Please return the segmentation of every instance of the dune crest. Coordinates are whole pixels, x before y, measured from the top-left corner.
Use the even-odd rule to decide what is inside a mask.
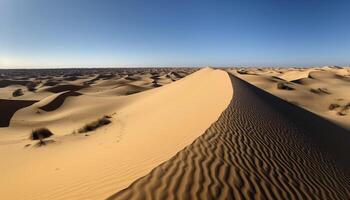
[[[36,114],[34,105],[23,109],[14,116],[11,137],[2,135],[8,129],[0,129],[0,157],[6,160],[6,164],[0,166],[1,173],[0,178],[0,199],[104,199],[115,192],[128,186],[134,181],[150,172],[155,167],[169,159],[196,139],[217,119],[230,102],[233,92],[229,76],[226,72],[207,68],[196,72],[184,78],[170,84],[133,95],[120,97],[116,96],[102,97],[85,94],[66,99],[60,107],[54,111]],[[53,138],[56,142],[41,148],[24,147],[28,142],[23,127],[33,127],[48,123],[48,128],[55,134]],[[82,134],[69,134],[73,129],[77,129],[93,119],[112,113],[115,113],[111,119],[111,123],[96,130],[87,137]],[[16,142],[9,143],[8,140],[22,138]],[[82,117],[89,114],[89,118]],[[23,126],[20,130],[15,128]],[[27,120],[26,124],[21,120]]]
[[[349,173],[350,159],[346,157],[350,147],[350,133],[345,130],[336,126],[317,116],[277,98],[233,76],[234,96],[230,104],[217,121],[200,137],[171,159],[152,170],[152,172],[136,181],[127,188],[111,196],[107,200],[118,199],[248,199],[350,199],[350,178]],[[300,117],[305,115],[311,125],[307,127]],[[339,141],[335,143],[329,141],[332,147],[323,145],[331,138]],[[309,128],[314,124],[321,126],[314,130]],[[336,164],[335,159],[342,158],[340,163]],[[326,134],[321,137],[316,134]]]

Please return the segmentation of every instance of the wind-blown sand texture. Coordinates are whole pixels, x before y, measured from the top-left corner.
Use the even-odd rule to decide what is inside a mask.
[[[200,137],[191,144],[168,161],[153,169],[151,173],[141,178],[125,189],[113,195],[108,199],[350,199],[350,177],[347,170],[350,166],[350,159],[347,154],[350,149],[350,134],[345,130],[334,125],[319,117],[270,95],[236,78],[231,76],[234,89],[234,95],[230,104],[217,121]],[[300,114],[307,114],[310,126],[302,126],[302,120]],[[333,138],[337,143],[329,142],[328,138]],[[336,158],[339,163],[335,162]]]
[[[124,188],[140,177],[144,176],[160,164],[168,160],[179,151],[191,143],[198,137],[216,120],[229,103],[232,97],[232,88],[228,74],[224,71],[205,68],[173,83],[135,94],[125,95],[102,94],[95,88],[99,86],[90,85],[88,93],[85,89],[69,92],[77,95],[61,96],[68,93],[64,91],[49,95],[33,105],[18,110],[11,119],[10,126],[0,129],[0,155],[4,164],[0,166],[0,199],[103,199]],[[28,137],[31,130],[43,126],[49,128],[55,135],[49,139],[56,141],[42,147],[35,147],[36,141],[30,141]],[[85,125],[105,115],[111,116],[111,123],[95,130],[87,135],[76,132]],[[121,84],[131,83],[122,77]],[[103,83],[95,79],[95,84]],[[141,75],[136,81],[145,78]]]
[[[0,128],[0,156],[3,162],[0,166],[0,199],[186,199],[350,199],[350,134],[347,129],[311,112],[307,106],[290,103],[275,96],[260,89],[269,86],[282,94],[298,94],[299,88],[291,83],[305,81],[302,77],[309,76],[321,83],[320,89],[303,88],[316,97],[348,98],[332,86],[347,81],[346,69],[336,73],[324,73],[325,69],[285,70],[274,69],[270,70],[252,69],[268,75],[246,75],[251,72],[233,70],[225,71],[206,68],[197,71],[193,69],[89,69],[41,71],[7,71],[1,75],[0,88],[0,109],[7,112]],[[54,133],[47,145],[37,147],[36,142],[28,139],[32,129],[46,127]],[[105,116],[112,122],[87,133],[78,133],[81,128]],[[24,92],[23,96],[13,97],[11,93],[20,87]],[[4,109],[8,102],[17,106]],[[295,80],[296,76],[299,81],[290,82],[283,79]],[[27,89],[28,80],[30,85],[36,87]],[[346,83],[339,88],[347,88]],[[341,109],[337,106],[332,112]],[[283,83],[278,89],[277,83]]]
[[[350,130],[350,67],[325,66],[327,67],[299,68],[238,68],[229,70],[237,76],[247,81],[256,86],[290,102],[306,109],[328,119],[349,130]]]

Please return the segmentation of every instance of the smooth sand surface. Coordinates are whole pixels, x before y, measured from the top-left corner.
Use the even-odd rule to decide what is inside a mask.
[[[350,67],[331,67],[295,68],[256,68],[234,69],[228,70],[237,76],[262,89],[299,106],[304,108],[338,124],[339,125],[350,130]],[[279,83],[282,88],[278,88]]]
[[[350,150],[350,136],[349,132],[309,112],[273,96],[235,77],[231,76],[234,91],[234,95],[230,104],[217,121],[201,136],[171,159],[152,170],[152,172],[136,181],[127,188],[112,195],[109,199],[321,199],[350,199],[350,192],[350,159],[347,154]]]
[[[125,96],[113,95],[106,93],[102,96],[100,90],[108,90],[104,87],[115,87],[109,83],[101,84],[107,80],[96,80],[87,87],[79,90],[75,87],[54,87],[54,90],[46,89],[50,85],[37,90],[38,93],[45,90],[45,94],[50,93],[38,102],[24,108],[17,110],[11,119],[9,127],[0,128],[0,156],[2,160],[0,167],[0,199],[103,199],[128,186],[137,179],[149,173],[153,168],[166,161],[195,140],[217,119],[230,102],[233,92],[229,76],[223,71],[206,68],[192,74],[180,80],[173,73],[169,75],[178,81],[159,87],[151,83],[143,84],[145,80],[133,77],[139,81],[137,86],[155,88],[139,93]],[[49,139],[56,141],[40,147],[35,146],[35,142],[28,139],[31,129],[47,126],[55,135]],[[105,115],[111,116],[111,123],[87,134],[72,133],[86,124]],[[131,81],[122,77],[124,83]],[[95,92],[89,88],[99,85],[95,87]]]

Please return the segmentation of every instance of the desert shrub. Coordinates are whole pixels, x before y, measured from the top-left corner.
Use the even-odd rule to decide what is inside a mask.
[[[155,80],[153,81],[152,82],[154,87],[159,87],[163,85],[157,84],[159,83]]]
[[[22,96],[23,94],[23,93],[22,89],[16,89],[12,94],[13,97]]]
[[[347,109],[343,109],[337,113],[339,114],[337,115],[343,116],[347,115],[348,110]]]
[[[248,71],[244,70],[237,70],[237,73],[242,74],[248,74]]]
[[[277,82],[277,87],[278,89],[289,90],[294,90],[294,88],[293,88],[286,83],[284,82],[279,82],[278,84]]]
[[[313,89],[314,88],[310,89],[310,91],[316,94],[321,94],[319,95],[326,94],[330,94],[330,93],[327,88],[321,88]]]
[[[130,95],[135,94],[141,92],[136,90],[134,91],[128,91],[124,94],[126,95]]]
[[[77,132],[82,133],[93,131],[98,128],[100,127],[108,124],[112,122],[111,121],[109,118],[112,118],[109,116],[105,116],[95,121],[89,123],[85,125]]]
[[[336,108],[340,107],[340,105],[335,103],[333,103],[329,105],[329,110],[334,110]]]
[[[49,129],[45,128],[38,128],[40,129],[33,130],[30,135],[30,139],[33,140],[39,140],[39,145],[44,145],[46,144],[44,140],[44,139],[52,136],[53,134]]]
[[[350,103],[348,103],[344,106],[345,108],[346,109],[350,109]]]
[[[347,115],[347,114],[349,111],[350,107],[350,103],[349,103],[345,105],[344,105],[341,111],[338,112],[339,115],[343,116]]]
[[[32,92],[36,90],[36,84],[33,82],[29,82],[26,86],[28,91],[32,91]]]

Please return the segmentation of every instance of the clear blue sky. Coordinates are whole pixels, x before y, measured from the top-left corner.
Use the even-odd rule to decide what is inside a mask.
[[[0,67],[25,67],[124,66],[189,66],[208,65],[217,66],[240,65],[269,66],[310,65],[350,65],[350,0],[342,0],[220,0],[98,0],[0,0]]]

